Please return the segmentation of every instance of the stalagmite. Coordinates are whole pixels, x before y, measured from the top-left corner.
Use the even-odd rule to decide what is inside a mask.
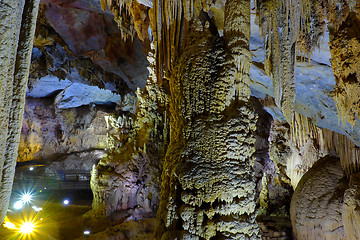
[[[1,132],[0,137],[0,223],[4,219],[9,204],[14,175],[18,149],[20,138],[20,133],[22,122],[26,88],[30,63],[33,41],[38,10],[39,0],[32,0],[26,1],[1,1],[0,6],[2,18],[0,25],[1,32],[0,41],[1,48],[0,55],[0,125]]]
[[[135,37],[135,30],[141,40],[148,41],[148,35],[154,47],[154,56],[150,61],[150,78],[143,93],[139,95],[139,106],[128,142],[110,156],[103,158],[93,172],[92,185],[94,196],[93,210],[95,215],[110,216],[124,210],[137,208],[136,203],[146,208],[159,206],[157,216],[159,223],[156,233],[156,239],[259,239],[261,234],[256,219],[256,200],[265,209],[270,208],[270,178],[262,171],[262,190],[257,189],[260,196],[256,199],[256,182],[253,169],[255,146],[255,132],[257,118],[250,99],[250,69],[252,64],[261,66],[271,78],[275,101],[290,126],[285,123],[281,126],[291,131],[289,135],[271,143],[270,158],[283,175],[290,178],[294,189],[298,188],[294,201],[293,224],[296,236],[306,238],[330,233],[343,239],[341,216],[351,223],[344,228],[349,233],[358,221],[357,211],[352,210],[357,194],[358,184],[353,181],[351,190],[346,192],[343,217],[337,210],[341,204],[346,181],[344,173],[353,178],[360,168],[358,147],[345,136],[316,126],[311,119],[295,112],[295,62],[308,58],[310,67],[310,57],[324,33],[327,19],[330,27],[332,62],[337,85],[333,93],[341,120],[354,124],[360,113],[358,104],[359,48],[359,3],[355,1],[291,0],[256,0],[259,25],[265,42],[265,62],[252,63],[252,54],[249,50],[250,32],[250,1],[232,0],[168,0],[139,1],[125,0],[101,0],[104,11],[108,6],[114,14],[124,37]],[[153,162],[150,157],[151,145],[159,140],[166,155],[159,154],[156,168],[162,172],[160,202],[153,201],[152,206],[143,194],[149,192],[148,188],[140,190],[133,176],[143,179],[134,169],[145,172],[146,168],[138,167],[145,161],[144,167]],[[317,230],[307,220],[303,222],[301,216],[312,218],[312,212],[316,212],[320,226]],[[163,95],[170,98],[169,104],[158,104],[156,98]],[[306,195],[307,190],[310,196],[325,195],[319,202],[309,200]],[[289,180],[285,177],[278,184],[289,184]],[[339,196],[331,196],[337,193],[337,184],[341,187]],[[322,223],[322,218],[333,217],[326,222]],[[329,206],[318,212],[318,206]],[[337,174],[331,175],[334,166]],[[165,139],[169,132],[170,142]],[[146,183],[161,183],[155,180]],[[155,195],[159,189],[153,188]]]
[[[178,60],[174,64],[170,82],[171,137],[163,168],[161,200],[157,216],[160,221],[156,235],[156,239],[198,239],[202,238],[233,239],[259,239],[259,228],[255,220],[255,182],[252,168],[255,139],[254,135],[257,117],[248,101],[250,94],[248,78],[251,59],[248,48],[249,32],[250,5],[248,1],[227,1],[225,7],[226,14],[230,16],[224,28],[225,44],[217,35],[213,35],[208,22],[198,24],[196,28],[190,28],[189,32],[185,34]]]

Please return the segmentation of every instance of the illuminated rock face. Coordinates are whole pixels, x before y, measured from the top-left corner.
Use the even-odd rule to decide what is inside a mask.
[[[360,55],[359,51],[360,43],[360,33],[357,27],[360,23],[360,6],[358,1],[344,1],[337,4],[338,5],[333,4],[331,9],[332,25],[330,29],[331,40],[329,43],[332,56],[332,62],[333,70],[336,81],[336,85],[334,91],[334,95],[338,112],[340,113],[342,124],[350,123],[353,127],[359,120],[359,96],[358,92],[360,85],[359,86],[360,72],[360,64],[359,60]],[[339,8],[341,8],[341,14],[339,15],[335,12],[339,12]],[[356,169],[357,172],[360,169]]]
[[[59,109],[54,105],[53,98],[40,99],[36,98],[28,98],[26,102],[18,155],[18,161],[31,161],[33,160],[50,162],[59,160],[69,155],[95,150],[102,150],[113,147],[114,138],[114,134],[117,135],[118,129],[115,129],[106,122],[106,118],[114,116],[114,111],[100,106],[84,106],[76,108],[66,109]],[[91,167],[86,169],[91,170]]]
[[[166,115],[166,110],[168,107],[168,97],[163,88],[157,84],[157,79],[154,70],[154,55],[150,51],[148,58],[150,65],[149,71],[150,77],[143,93],[137,91],[138,105],[136,118],[133,122],[128,118],[123,118],[120,125],[125,126],[124,131],[119,132],[119,139],[122,144],[108,152],[92,170],[91,187],[93,192],[94,198],[91,211],[87,216],[94,222],[110,220],[110,224],[120,224],[127,221],[155,217],[160,202],[161,167],[168,143],[169,131]]]
[[[249,21],[250,15],[249,4],[234,1],[225,6],[226,11],[232,16],[225,25],[224,30],[225,42],[216,35],[212,35],[209,29],[205,28],[191,29],[186,37],[185,44],[179,59],[174,65],[170,83],[170,113],[171,137],[163,166],[161,199],[157,217],[160,221],[156,235],[157,239],[209,239],[213,238],[222,239],[260,239],[259,228],[255,220],[255,200],[256,186],[253,169],[255,146],[255,133],[257,116],[248,100],[250,96],[250,90],[248,81],[250,60],[248,45],[250,25]],[[234,27],[241,23],[241,28]],[[229,52],[223,51],[227,47]]]

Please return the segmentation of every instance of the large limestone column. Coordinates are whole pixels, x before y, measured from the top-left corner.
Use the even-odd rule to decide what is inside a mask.
[[[359,106],[360,97],[359,93],[360,89],[360,32],[359,28],[360,20],[360,1],[355,1],[346,0],[340,1],[330,2],[328,12],[330,40],[329,44],[330,48],[332,62],[332,66],[336,82],[334,92],[334,96],[338,112],[343,124],[349,123],[353,125],[355,121],[359,121],[360,111],[360,104]],[[342,218],[346,239],[360,239],[360,233],[359,229],[360,219],[360,213],[359,209],[360,203],[360,159],[357,153],[358,146],[350,147],[344,145],[343,153],[353,153],[348,157],[340,157],[341,161],[341,165],[347,174],[349,179],[349,188],[345,191],[342,209]]]
[[[10,0],[4,0],[0,2],[0,99],[0,193],[0,223],[2,223],[8,208],[12,188],[17,156],[17,152],[19,143],[26,89],[34,34],[39,2],[39,0],[18,0],[14,1]]]
[[[249,73],[251,58],[248,48],[250,33],[249,26],[250,10],[249,1],[236,1],[226,1],[225,10],[225,18],[224,40],[216,35],[212,35],[206,22],[203,30],[201,23],[195,29],[190,26],[190,32],[184,39],[182,46],[185,46],[178,60],[174,64],[173,70],[170,78],[170,89],[171,137],[163,168],[161,197],[158,215],[160,222],[156,234],[156,239],[259,239],[259,229],[255,221],[255,183],[252,167],[255,139],[254,135],[256,119],[256,115],[248,101],[250,93],[249,84]]]
[[[359,106],[360,97],[359,93],[360,89],[360,50],[360,32],[359,28],[360,20],[360,1],[343,1],[339,2],[335,1],[329,6],[328,14],[330,39],[329,45],[331,54],[331,61],[336,83],[334,91],[334,96],[337,108],[343,124],[347,124],[347,122],[353,125],[355,121],[359,121],[360,111],[360,104]],[[342,162],[342,165],[347,172],[348,173],[360,170],[359,163],[348,163]]]

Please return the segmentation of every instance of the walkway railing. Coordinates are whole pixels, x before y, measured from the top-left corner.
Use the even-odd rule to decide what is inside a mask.
[[[57,190],[80,189],[90,189],[90,180],[91,176],[89,171],[75,170],[57,170],[56,172],[50,173],[38,174],[29,172],[23,173],[25,172],[20,172],[16,173],[14,181],[13,188],[25,187],[34,187],[42,189]]]

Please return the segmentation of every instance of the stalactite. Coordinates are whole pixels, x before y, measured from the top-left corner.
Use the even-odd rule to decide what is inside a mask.
[[[1,84],[0,91],[0,126],[2,130],[0,136],[0,159],[2,159],[0,163],[0,222],[2,222],[5,216],[9,204],[15,169],[23,115],[26,90],[34,35],[39,4],[39,0],[33,0],[29,1],[16,1],[16,5],[11,1],[4,1],[0,2],[0,6],[3,17],[0,26],[2,33],[0,38],[1,46],[1,65],[0,80]]]
[[[100,1],[102,9],[105,11],[107,7],[113,12],[114,16],[114,20],[117,22],[120,29],[123,40],[124,42],[128,38],[134,39],[136,33],[132,16],[130,13],[133,0],[102,0]]]
[[[325,141],[328,151],[335,151],[340,158],[341,165],[344,170],[349,177],[353,173],[360,171],[360,148],[353,143],[349,138],[341,134],[333,132],[329,130],[324,129],[323,133]]]
[[[296,92],[295,87],[294,67],[298,50],[304,55],[310,56],[314,49],[318,45],[324,30],[324,14],[322,5],[322,1],[312,0],[279,0],[263,1],[261,0],[257,2],[258,19],[261,31],[264,38],[266,58],[265,61],[265,69],[267,73],[272,79],[276,104],[281,108],[288,122],[291,125],[294,111],[294,104]],[[321,9],[317,11],[314,9]]]
[[[156,62],[157,78],[161,83],[162,79],[169,75],[170,70],[171,72],[172,63],[179,53],[179,49],[181,40],[181,32],[183,27],[184,21],[184,14],[187,19],[187,12],[189,6],[193,0],[180,1],[178,0],[163,1],[159,0],[154,0],[154,7],[152,10],[152,27],[154,34],[154,38],[156,57]]]
[[[300,20],[299,32],[297,38],[297,50],[304,58],[305,54],[310,62],[311,55],[315,49],[319,47],[322,36],[324,35],[326,23],[325,21],[326,15],[326,8],[323,0],[312,0],[304,1],[304,0],[300,2],[303,4],[302,11],[300,15],[301,19]]]
[[[310,142],[313,147],[317,152],[314,158],[303,154],[302,155],[303,158],[302,163],[306,166],[303,172],[306,172],[319,158],[328,154],[331,154],[339,156],[341,165],[348,176],[352,174],[352,173],[360,171],[360,148],[353,143],[347,136],[326,129],[322,129],[313,124],[311,120],[308,117],[295,113],[295,115],[291,130],[291,138],[297,148],[301,150],[303,148]],[[307,150],[303,153],[314,154]],[[316,155],[318,156],[316,160]]]
[[[209,9],[216,3],[210,1],[198,0],[171,0],[167,1],[159,0],[154,0],[153,8],[150,11],[151,25],[154,36],[154,40],[157,57],[156,56],[157,66],[156,64],[158,80],[160,81],[164,78],[169,77],[174,62],[181,53],[182,40],[190,28],[190,25],[196,25],[201,11]]]
[[[267,73],[271,78],[273,82],[275,99],[276,104],[281,108],[288,122],[291,123],[294,111],[293,106],[296,94],[295,89],[294,69],[295,59],[295,46],[297,35],[299,28],[299,15],[300,13],[297,5],[298,1],[293,2],[289,0],[273,0],[271,1],[259,1],[257,6],[259,14],[259,23],[262,34],[264,38],[266,55],[265,65],[265,69]]]

